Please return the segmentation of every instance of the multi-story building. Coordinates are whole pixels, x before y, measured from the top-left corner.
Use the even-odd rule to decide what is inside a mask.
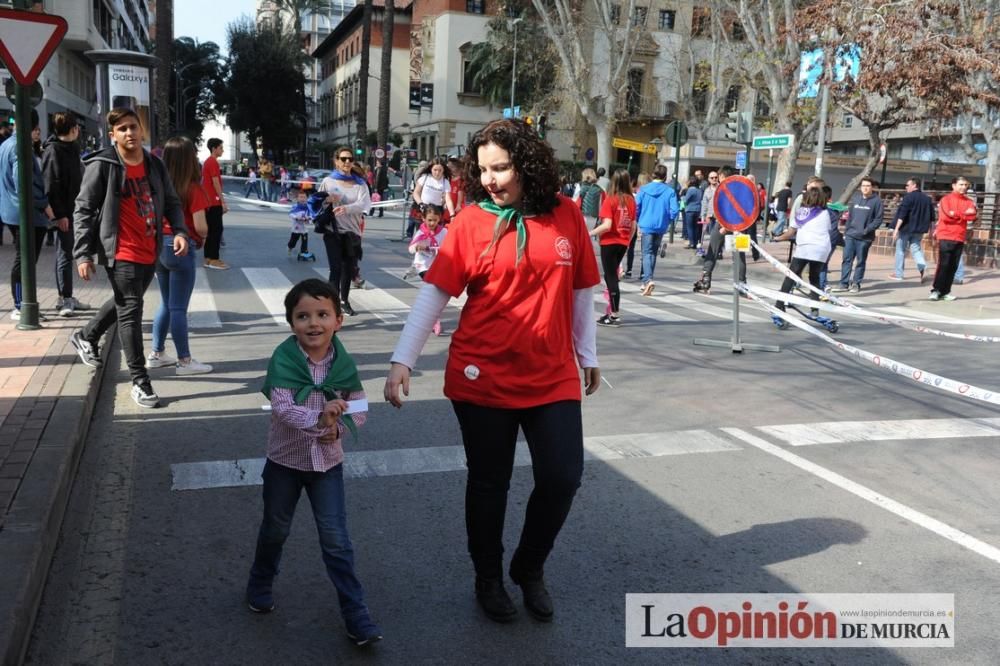
[[[85,55],[85,51],[115,49],[151,53],[150,27],[153,19],[150,0],[43,0],[43,8],[46,13],[62,16],[68,22],[68,32],[39,77],[45,96],[37,108],[44,137],[48,134],[53,113],[69,111],[77,115],[82,125],[84,141],[94,143],[98,129],[98,114],[95,65]],[[0,110],[11,116],[9,100],[1,98]],[[3,69],[3,79],[9,78],[9,73]],[[10,6],[10,1],[0,5]]]
[[[337,25],[312,53],[319,71],[319,81],[316,114],[321,145],[331,150],[338,145],[354,146],[356,139],[367,140],[358,136],[358,121],[363,7],[358,5]],[[411,5],[401,1],[396,3],[392,43],[392,71],[390,85],[390,129],[398,133],[408,129],[410,116],[407,107],[407,93],[409,80]],[[377,126],[381,63],[383,49],[382,28],[385,9],[383,0],[375,0],[373,9],[369,55],[368,105],[364,112],[368,131],[374,131]],[[324,154],[320,164],[325,167],[328,156]]]

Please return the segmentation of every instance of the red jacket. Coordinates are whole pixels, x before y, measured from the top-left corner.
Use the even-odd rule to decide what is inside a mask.
[[[935,234],[939,241],[946,240],[958,242],[965,242],[968,223],[975,221],[977,214],[975,202],[966,196],[953,192],[944,196],[939,203],[939,217]]]

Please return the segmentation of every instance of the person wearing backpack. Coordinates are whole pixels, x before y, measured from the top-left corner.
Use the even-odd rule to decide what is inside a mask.
[[[587,224],[587,227],[592,229],[596,225],[602,200],[603,191],[597,183],[597,175],[593,169],[588,168],[583,170],[581,183],[577,199]]]

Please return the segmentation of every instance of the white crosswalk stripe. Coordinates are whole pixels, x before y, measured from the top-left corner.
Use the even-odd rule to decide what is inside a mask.
[[[279,326],[288,326],[285,318],[284,297],[293,285],[291,280],[284,275],[279,268],[241,268],[242,272],[250,283],[267,311]]]
[[[216,274],[199,267],[189,309],[189,325],[195,329],[216,329],[224,327],[227,310],[223,299],[231,299],[238,293],[240,299],[256,299],[260,303],[241,309],[268,314],[276,325],[286,327],[283,300],[288,291],[302,276],[303,265],[296,263],[280,266],[243,267],[236,271]],[[666,282],[657,284],[657,293],[650,297],[640,296],[637,284],[622,282],[621,312],[626,322],[644,319],[663,323],[722,322],[731,320],[731,297],[726,295],[689,295],[677,284]],[[375,268],[363,289],[352,289],[350,301],[360,316],[372,316],[391,326],[402,326],[409,312],[416,292],[424,283],[417,278],[403,280],[406,266]],[[740,317],[743,323],[766,323],[770,322],[749,308],[741,308]],[[602,285],[594,288],[595,315],[603,314],[606,306]],[[231,275],[245,277],[251,293],[233,287]],[[461,309],[468,299],[464,293],[460,297],[451,299],[448,307]],[[309,266],[315,274],[324,279],[328,277],[328,268],[314,264]],[[225,291],[220,291],[220,284],[226,285]]]
[[[221,328],[222,324],[216,303],[209,284],[206,269],[198,267],[196,271],[195,285],[188,308],[189,322],[189,328]]]

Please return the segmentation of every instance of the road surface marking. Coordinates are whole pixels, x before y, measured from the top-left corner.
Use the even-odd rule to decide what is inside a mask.
[[[423,282],[418,276],[408,280],[402,279],[408,269],[392,268],[381,267],[381,271],[403,282],[409,286],[418,289],[423,286]],[[467,296],[464,291],[458,298],[451,298],[449,301],[449,306],[461,309],[466,304]]]
[[[193,292],[188,306],[189,328],[222,328],[222,323],[218,313],[218,308],[211,290],[211,286],[208,281],[206,268],[198,267],[196,271],[196,278]]]
[[[364,289],[351,288],[350,300],[353,307],[360,313],[368,312],[388,324],[403,324],[410,309],[408,304],[382,289],[368,283]],[[314,270],[326,279],[328,275],[328,270],[317,266]]]
[[[972,536],[851,480],[776,445],[768,442],[750,433],[737,428],[721,428],[724,432],[741,441],[810,473],[862,499],[905,519],[988,559],[1000,564],[1000,549],[979,540]]]
[[[285,296],[292,286],[291,282],[278,268],[241,268],[244,274],[275,323],[284,327],[288,325],[285,316],[284,300]]]
[[[584,459],[604,461],[741,450],[737,446],[708,431],[686,431],[586,437],[584,441]],[[348,478],[365,478],[460,471],[466,468],[465,452],[462,446],[424,447],[378,451],[355,451],[345,455],[344,472]],[[264,458],[231,460],[171,464],[173,491],[259,485]],[[520,441],[515,456],[515,466],[530,466],[530,455],[526,445]]]
[[[661,322],[695,321],[695,320],[668,310],[663,310],[653,306],[622,299],[620,310],[646,318]],[[606,308],[607,304],[602,292],[594,291],[594,301],[604,306],[601,310],[602,314]]]
[[[1000,441],[1000,418],[948,418],[936,419],[833,422],[764,426],[755,428],[792,446],[856,442],[913,439],[933,439],[979,437],[993,437]]]

